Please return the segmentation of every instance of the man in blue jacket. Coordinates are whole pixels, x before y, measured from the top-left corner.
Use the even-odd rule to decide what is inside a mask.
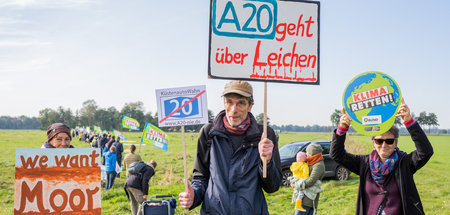
[[[197,153],[194,165],[192,185],[188,185],[187,190],[179,194],[180,205],[186,209],[192,209],[203,203],[200,214],[269,214],[266,200],[263,191],[270,193],[278,190],[282,179],[280,159],[276,135],[271,128],[267,128],[267,138],[262,138],[263,126],[257,124],[256,120],[250,112],[253,105],[253,90],[251,85],[244,81],[231,81],[225,85],[223,93],[225,110],[221,111],[212,122],[202,127],[198,140]],[[263,178],[262,162],[264,155],[267,159],[267,177]]]

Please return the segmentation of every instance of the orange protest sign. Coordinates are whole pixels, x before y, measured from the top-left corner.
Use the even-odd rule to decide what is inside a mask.
[[[100,154],[98,149],[16,149],[15,184],[15,191],[14,214],[60,214],[66,212],[73,214],[101,214],[100,160]]]

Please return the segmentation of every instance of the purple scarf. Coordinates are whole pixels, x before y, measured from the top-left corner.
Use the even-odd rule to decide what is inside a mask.
[[[373,150],[371,154],[369,156],[369,160],[371,175],[377,184],[382,185],[384,185],[383,184],[387,177],[394,169],[399,157],[403,152],[396,148],[394,152],[391,155],[385,162],[381,162],[381,161],[376,151],[377,150]]]

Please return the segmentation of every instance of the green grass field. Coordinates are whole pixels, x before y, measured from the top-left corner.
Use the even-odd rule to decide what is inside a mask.
[[[450,136],[446,135],[438,136],[429,136],[435,152],[428,164],[415,174],[415,179],[425,210],[426,214],[450,214],[450,164]],[[158,162],[155,175],[150,182],[149,195],[173,194],[177,197],[184,189],[182,181],[184,176],[181,137],[181,133],[169,133],[169,148],[167,152],[149,145],[137,146],[137,153],[141,155],[144,160],[148,161],[152,159]],[[31,130],[0,130],[0,146],[2,146],[2,153],[0,153],[0,214],[13,214],[14,202],[14,182],[15,148],[39,148],[46,139],[45,131]],[[354,213],[359,177],[353,173],[348,181],[324,180],[323,189],[320,199],[318,214],[337,215]],[[102,188],[102,214],[129,214],[129,203],[126,198],[123,188],[125,178],[124,173],[121,178],[117,178],[113,189],[106,191]],[[292,188],[282,187],[279,191],[272,194],[265,194],[271,214],[278,215],[293,214],[294,210],[291,202]],[[297,141],[330,139],[332,134],[318,133],[281,133],[280,138],[280,147],[290,142]],[[372,147],[368,137],[356,135],[349,135],[346,145],[348,151],[355,153],[366,154],[370,152]],[[196,151],[197,133],[186,133],[187,154],[189,178],[192,174],[192,168]],[[408,152],[414,151],[414,145],[409,136],[401,136],[399,142],[399,149]],[[130,140],[138,142],[140,138],[140,133],[123,133]],[[86,143],[75,140],[71,142],[76,148],[89,147]],[[177,207],[176,214],[185,214],[181,207]],[[196,208],[189,214],[198,214],[200,208]],[[128,145],[123,148],[128,149]]]

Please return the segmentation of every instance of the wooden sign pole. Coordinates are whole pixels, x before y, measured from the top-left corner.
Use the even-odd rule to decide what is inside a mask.
[[[185,133],[185,129],[183,124],[181,127],[182,142],[183,148],[183,154],[184,170],[184,174],[185,190],[188,191],[188,183],[189,183],[187,175],[187,167],[186,150]],[[189,209],[186,209],[186,213],[189,214]]]
[[[264,82],[264,115],[263,132],[263,138],[267,138],[267,82]],[[268,157],[264,156],[263,163],[263,178],[266,178],[267,176],[267,158]]]

